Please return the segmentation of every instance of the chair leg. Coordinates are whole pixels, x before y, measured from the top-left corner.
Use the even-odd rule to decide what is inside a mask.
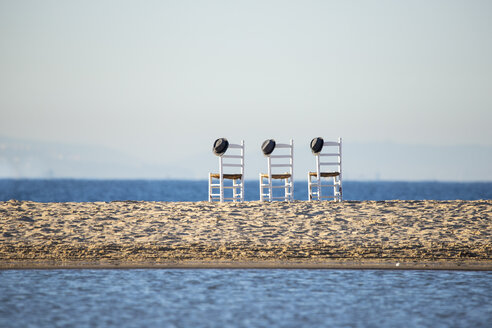
[[[244,181],[242,177],[240,180],[240,201],[243,202],[244,200]]]
[[[289,191],[288,178],[286,179],[284,179],[284,201],[288,201],[289,199]]]
[[[294,199],[294,184],[292,178],[290,178],[289,185],[289,201],[293,201]]]
[[[341,184],[341,183],[338,177],[333,177],[333,190],[334,196],[333,200],[336,202],[341,202],[341,198],[342,196],[341,191],[342,193]]]
[[[241,178],[237,179],[234,179],[233,182],[233,187],[234,185],[233,192],[233,196],[234,202],[242,202],[244,197],[243,196],[243,190],[244,188],[243,183]]]
[[[335,200],[337,202],[339,202],[339,192],[338,187],[339,189],[338,181],[339,180],[335,179],[335,193],[336,191],[335,197],[336,195]]]
[[[220,187],[219,185],[220,191],[220,202],[224,202],[224,181],[222,175],[219,177]]]
[[[210,172],[209,174],[209,195],[208,199],[209,197],[209,202],[212,202],[212,177]]]
[[[308,171],[308,197],[311,202],[312,200],[312,182],[311,177]]]
[[[308,180],[309,196],[309,200],[314,200],[313,189],[313,188],[317,185],[313,184],[313,178],[308,172]]]
[[[263,191],[262,182],[263,178],[262,180],[261,172],[259,175],[259,187],[260,197],[260,201],[264,201]]]
[[[343,198],[342,200],[342,187],[340,178],[338,176],[337,182],[338,192],[337,196],[337,200],[338,202],[342,202]]]
[[[290,181],[290,200],[293,201],[294,201],[294,182],[291,176]]]

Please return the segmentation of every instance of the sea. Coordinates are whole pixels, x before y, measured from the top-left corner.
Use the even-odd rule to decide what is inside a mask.
[[[135,200],[140,201],[208,201],[208,181],[204,180],[96,180],[74,179],[0,179],[0,201],[6,201],[11,199],[44,202],[81,202]],[[389,200],[469,200],[492,199],[492,182],[436,182],[432,181],[416,182],[392,181],[343,181],[343,200],[363,201],[368,200],[380,201]],[[245,182],[245,201],[259,200],[259,182],[250,180]],[[307,182],[296,182],[294,188],[294,199],[299,200],[308,200],[308,189]]]
[[[55,270],[0,270],[0,327],[492,327],[492,271],[486,271],[296,269],[59,269]],[[166,180],[0,179],[0,202],[12,199],[45,202],[76,202],[130,200],[153,201],[206,201],[208,193],[207,181]],[[445,182],[369,182],[345,181],[343,186],[345,200],[359,201],[366,200],[467,200],[492,199],[492,182],[465,183]],[[248,180],[245,184],[245,200],[259,200],[258,182]],[[297,183],[295,187],[295,199],[307,200],[307,184]]]

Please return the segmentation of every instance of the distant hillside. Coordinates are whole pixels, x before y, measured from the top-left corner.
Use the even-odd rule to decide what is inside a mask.
[[[142,160],[125,153],[104,147],[43,142],[28,140],[23,140],[0,137],[0,177],[17,178],[137,178],[171,178],[179,172],[180,168],[164,165],[151,165]]]
[[[389,180],[431,180],[454,181],[492,181],[492,146],[438,146],[404,145],[389,143],[369,143],[367,144],[348,144],[345,148],[344,156],[346,173],[351,179],[360,180],[374,179]]]
[[[146,178],[207,179],[208,172],[217,170],[217,159],[208,148],[189,153],[186,158],[175,158],[163,153],[161,157],[161,163],[149,162],[141,158],[133,157],[130,149],[126,153],[112,149],[97,146],[62,144],[0,137],[0,177],[8,178]],[[406,180],[410,181],[427,180],[452,181],[492,181],[492,146],[452,146],[446,147],[432,146],[402,145],[390,143],[369,143],[365,144],[344,142],[343,151],[343,175],[345,179],[356,180]],[[266,162],[258,147],[248,144],[246,152],[246,179],[257,179],[259,172],[266,170]],[[295,180],[305,180],[307,172],[314,168],[314,158],[308,147],[302,147],[298,145],[295,149]]]

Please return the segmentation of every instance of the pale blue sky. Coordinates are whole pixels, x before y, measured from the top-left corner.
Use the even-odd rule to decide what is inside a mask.
[[[254,154],[250,157],[255,163],[262,160],[258,145],[268,137],[281,141],[293,138],[302,149],[298,156],[308,156],[307,142],[316,135],[331,138],[342,136],[346,144],[385,143],[442,147],[461,145],[492,146],[492,1],[248,1],[0,1],[0,134],[6,137],[104,147],[120,151],[153,165],[176,165],[198,153],[209,157],[212,141],[218,137],[227,137],[233,141],[244,139]],[[364,158],[360,158],[360,165],[353,168],[353,177],[364,176]],[[199,177],[211,168],[198,169]],[[203,159],[207,167],[213,158]]]

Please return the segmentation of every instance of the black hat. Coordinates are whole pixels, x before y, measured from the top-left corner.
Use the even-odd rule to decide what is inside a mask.
[[[275,148],[276,144],[275,140],[273,139],[268,139],[263,142],[261,147],[264,154],[265,155],[267,156],[271,154]]]
[[[310,146],[313,153],[314,154],[320,153],[323,147],[324,143],[324,142],[323,138],[319,137],[312,139]]]
[[[215,141],[213,147],[213,153],[218,156],[222,156],[226,151],[228,149],[229,143],[227,139],[225,138],[220,138],[216,140]]]

